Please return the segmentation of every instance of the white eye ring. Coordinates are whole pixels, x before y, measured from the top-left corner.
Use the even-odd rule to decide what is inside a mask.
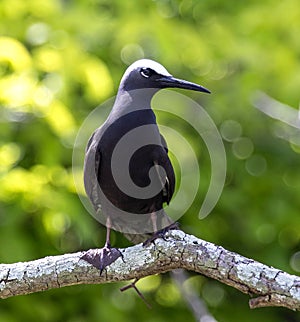
[[[151,69],[149,68],[142,68],[140,72],[141,75],[146,78],[149,78],[152,74],[153,73]]]

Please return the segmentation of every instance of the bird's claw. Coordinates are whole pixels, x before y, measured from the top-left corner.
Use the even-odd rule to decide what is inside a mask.
[[[84,260],[100,270],[100,276],[105,268],[118,259],[116,258],[122,257],[123,259],[123,256],[120,250],[116,248],[113,248],[109,246],[106,246],[100,249],[91,249],[85,252],[85,253],[79,258]]]
[[[161,239],[166,240],[165,235],[169,230],[179,229],[179,223],[175,222],[162,229],[157,231],[158,232],[154,232],[154,234],[144,242],[143,241],[143,246],[148,246],[152,243],[158,238],[163,238]]]

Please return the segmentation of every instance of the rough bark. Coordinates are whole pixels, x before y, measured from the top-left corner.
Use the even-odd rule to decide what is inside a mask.
[[[178,230],[174,230],[167,233],[166,240],[158,239],[151,245],[144,248],[141,244],[121,250],[124,258],[119,258],[107,268],[100,277],[98,270],[80,258],[84,252],[80,252],[58,256],[51,256],[28,262],[22,262],[11,264],[0,264],[0,298],[4,299],[13,296],[32,293],[77,284],[100,284],[121,281],[125,281],[135,278],[141,278],[149,275],[166,272],[178,268],[182,268],[196,272],[224,283],[252,296],[259,295],[249,300],[250,308],[270,306],[280,306],[295,310],[300,310],[300,277],[289,274],[227,250],[220,246],[202,240]]]

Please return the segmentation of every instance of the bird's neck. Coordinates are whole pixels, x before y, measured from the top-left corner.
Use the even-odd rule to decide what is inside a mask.
[[[111,112],[114,114],[122,114],[131,112],[139,110],[150,109],[151,109],[151,101],[153,96],[156,92],[158,90],[150,89],[141,89],[137,90],[125,91],[119,90],[119,91],[114,104],[113,108]]]

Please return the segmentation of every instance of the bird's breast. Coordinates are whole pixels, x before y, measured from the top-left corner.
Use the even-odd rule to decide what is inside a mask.
[[[133,211],[133,208],[137,212],[147,212],[149,207],[159,203],[158,207],[162,208],[162,198],[160,198],[162,188],[160,179],[154,180],[150,176],[152,168],[152,176],[154,175],[153,168],[156,156],[162,153],[166,153],[164,148],[161,143],[161,137],[156,122],[154,114],[152,110],[140,110],[121,116],[109,124],[103,132],[99,141],[98,148],[101,155],[101,160],[98,175],[98,180],[101,189],[109,200],[115,205],[125,210]]]

